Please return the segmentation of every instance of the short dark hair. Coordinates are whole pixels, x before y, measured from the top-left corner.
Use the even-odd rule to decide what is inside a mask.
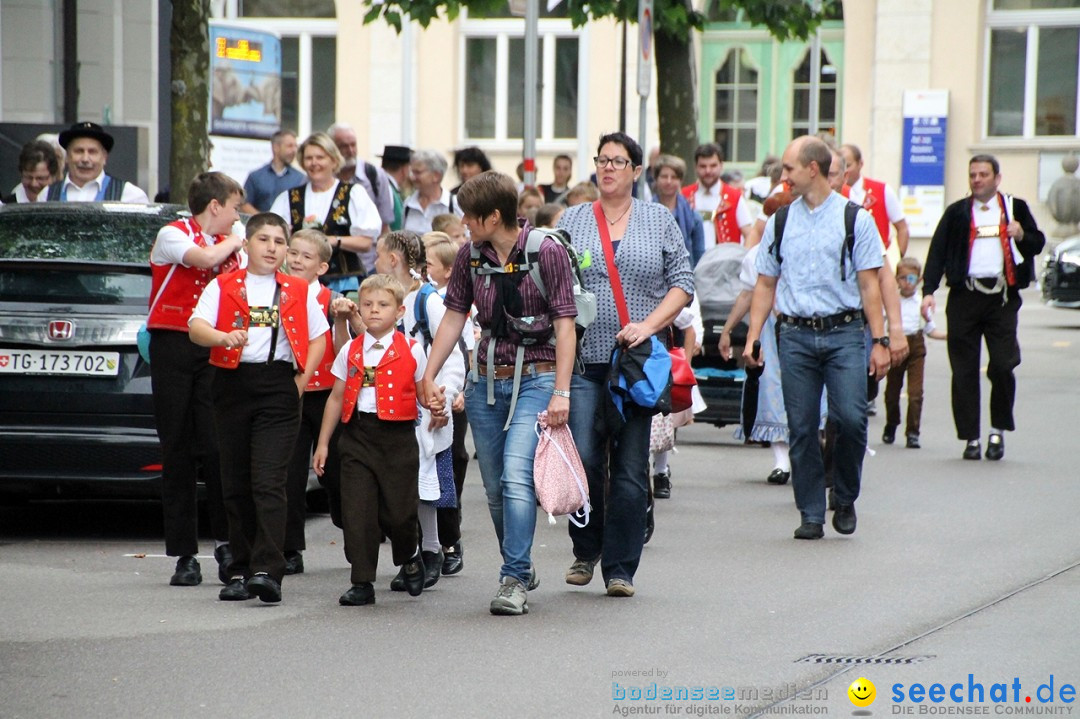
[[[565,160],[572,165],[573,161],[569,155],[565,154],[557,154],[553,159],[553,164],[560,160]]]
[[[973,156],[969,162],[969,169],[972,163],[985,163],[990,164],[995,175],[1000,174],[1000,166],[999,162],[995,156],[988,154],[978,154]]]
[[[698,146],[694,152],[694,160],[695,164],[701,159],[716,156],[721,163],[725,161],[723,148],[719,144],[713,143],[705,143]]]
[[[249,238],[265,226],[275,226],[281,228],[287,241],[290,237],[290,228],[287,222],[277,214],[269,212],[262,212],[254,215],[249,219],[245,227],[246,236]]]
[[[858,146],[850,143],[846,143],[840,146],[841,151],[846,148],[850,151],[855,162],[862,162],[862,155],[860,150]]]
[[[491,170],[492,166],[490,161],[486,154],[479,147],[473,146],[468,146],[455,151],[453,158],[453,165],[455,170],[459,170],[462,164],[477,164],[483,173]]]
[[[535,226],[545,228],[553,226],[552,220],[558,215],[566,209],[563,205],[551,203],[543,205],[537,209],[534,218]]]
[[[292,129],[282,128],[272,134],[271,139],[272,144],[276,144],[286,137],[290,136],[296,139],[297,135]]]
[[[189,208],[193,214],[197,215],[203,212],[213,199],[224,205],[231,196],[236,195],[243,199],[245,193],[243,187],[233,179],[224,173],[211,171],[202,173],[195,177],[188,190],[188,202]]]
[[[59,173],[59,165],[55,150],[50,143],[40,140],[33,140],[26,143],[22,148],[19,156],[18,165],[20,172],[27,171],[33,171],[41,162],[45,162],[50,175],[54,177]]]
[[[517,206],[518,196],[515,182],[508,176],[499,172],[488,170],[470,179],[461,185],[457,194],[458,204],[464,212],[483,221],[497,210],[500,214],[501,223],[505,229],[517,228]]]
[[[799,161],[804,167],[808,167],[812,161],[817,164],[821,174],[827,177],[831,165],[832,157],[831,151],[825,142],[813,136],[807,138],[800,148],[797,156]]]
[[[597,148],[598,155],[604,145],[611,143],[620,144],[627,152],[634,168],[642,165],[643,157],[643,152],[641,146],[632,138],[624,132],[613,132],[601,136]]]

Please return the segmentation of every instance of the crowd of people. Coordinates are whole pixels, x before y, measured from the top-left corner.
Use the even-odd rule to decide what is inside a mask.
[[[658,422],[656,408],[632,405],[611,413],[612,349],[630,354],[656,343],[700,353],[703,337],[693,269],[715,245],[741,245],[743,289],[719,337],[719,354],[733,360],[732,330],[745,316],[749,326],[741,361],[750,371],[764,369],[737,437],[773,447],[772,485],[791,482],[800,519],[795,539],[820,539],[828,510],[837,534],[854,533],[868,423],[880,380],[886,378],[884,444],[894,443],[901,423],[900,393],[907,379],[905,447],[919,449],[926,337],[945,340],[952,369],[952,408],[964,459],[1003,459],[1003,432],[1014,430],[1015,368],[1020,362],[1016,333],[1020,296],[1045,241],[1024,201],[1000,192],[1001,168],[993,156],[976,154],[969,162],[970,196],[949,205],[931,241],[925,266],[908,254],[908,230],[895,190],[864,175],[861,149],[826,137],[799,137],[750,180],[724,170],[723,149],[705,142],[692,154],[696,182],[686,185],[687,160],[655,150],[647,161],[637,141],[620,131],[599,138],[591,179],[575,184],[571,157],[555,157],[552,182],[533,188],[497,171],[479,147],[455,151],[452,163],[439,151],[386,145],[378,166],[358,157],[355,130],[340,122],[301,141],[286,129],[271,138],[271,162],[250,172],[243,186],[221,172],[204,172],[190,182],[189,217],[162,228],[151,250],[152,286],[148,327],[155,413],[162,446],[166,553],[178,557],[171,585],[199,585],[196,482],[205,483],[222,600],[280,601],[283,576],[304,573],[304,493],[309,467],[321,478],[352,574],[340,605],[373,605],[380,544],[388,539],[397,573],[388,588],[415,596],[464,567],[460,506],[467,466],[466,428],[470,426],[490,515],[502,558],[491,613],[521,616],[539,579],[531,558],[537,503],[532,475],[539,415],[548,427],[569,426],[584,468],[593,510],[588,524],[569,526],[573,549],[564,581],[587,586],[599,567],[607,596],[631,597],[643,549],[654,528],[654,498],[671,497],[667,452],[650,446]],[[56,138],[28,142],[20,156],[21,183],[6,201],[148,201],[140,188],[104,172],[113,137],[95,123],[77,123]],[[990,429],[987,450],[982,454],[979,388],[980,348],[985,339],[989,353]],[[950,288],[945,331],[934,326],[935,294],[943,277]],[[577,282],[596,298],[596,317],[583,326],[576,300]],[[250,216],[242,233],[234,230],[242,212]],[[451,164],[460,184],[447,189]],[[229,426],[228,442],[213,428]]]

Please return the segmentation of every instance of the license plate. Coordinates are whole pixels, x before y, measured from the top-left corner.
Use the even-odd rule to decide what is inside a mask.
[[[34,350],[8,350],[0,349],[0,373],[5,374],[67,375],[84,376],[117,376],[119,372],[120,353],[116,352]]]

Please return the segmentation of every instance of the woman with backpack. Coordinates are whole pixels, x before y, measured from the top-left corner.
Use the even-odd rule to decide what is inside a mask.
[[[520,615],[528,612],[527,592],[539,584],[530,558],[536,518],[536,497],[533,482],[533,462],[538,439],[534,428],[540,412],[546,411],[549,426],[565,425],[569,411],[571,379],[576,351],[574,280],[566,249],[556,240],[545,236],[535,257],[524,252],[531,228],[518,223],[516,185],[510,177],[490,170],[464,182],[457,195],[472,242],[458,251],[444,301],[446,312],[432,344],[419,399],[440,410],[447,400],[435,377],[457,343],[471,306],[475,304],[482,335],[465,391],[467,411],[489,507],[503,558],[498,589],[489,610],[496,615]],[[530,271],[535,262],[545,290],[541,290]]]
[[[581,586],[589,583],[599,561],[608,596],[627,597],[634,595],[633,579],[640,560],[646,528],[649,470],[649,444],[652,412],[629,409],[620,427],[608,427],[603,420],[610,360],[616,343],[629,349],[650,341],[653,335],[665,331],[694,296],[693,274],[682,231],[671,212],[665,206],[632,198],[632,190],[643,169],[641,147],[623,132],[601,136],[595,161],[601,199],[567,209],[557,225],[568,232],[579,255],[591,259],[583,271],[585,289],[596,294],[598,317],[584,334],[582,344],[583,375],[575,375],[571,386],[573,413],[570,426],[588,477],[592,515],[586,527],[569,526],[576,559],[566,574],[566,583]]]

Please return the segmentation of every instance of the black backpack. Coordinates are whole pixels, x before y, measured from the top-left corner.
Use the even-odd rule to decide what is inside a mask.
[[[851,257],[853,263],[853,252],[855,240],[855,226],[858,213],[862,206],[849,200],[845,207],[845,245],[846,253],[841,251],[841,280],[846,282],[846,266],[847,258]],[[780,252],[781,244],[788,213],[789,205],[784,205],[775,212],[774,239],[772,251],[779,265],[783,260]]]

